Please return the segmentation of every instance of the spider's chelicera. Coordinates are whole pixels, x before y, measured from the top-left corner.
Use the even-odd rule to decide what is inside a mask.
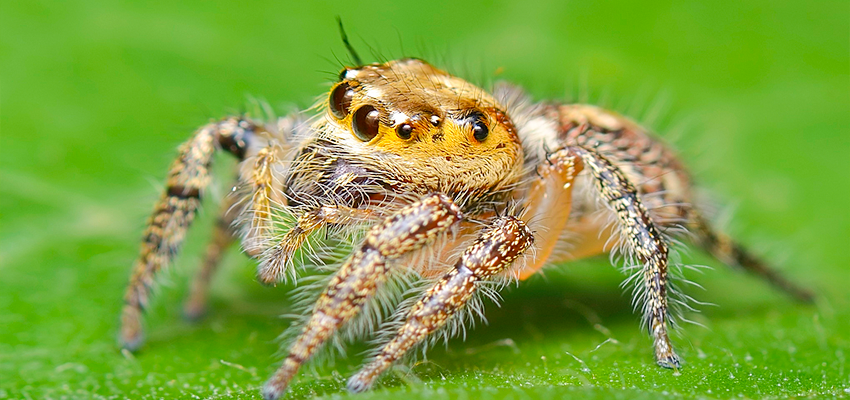
[[[209,167],[215,151],[224,150],[240,160],[235,190],[227,199],[204,265],[194,281],[186,311],[192,317],[203,313],[208,283],[223,250],[237,237],[246,253],[257,260],[259,281],[273,285],[304,270],[306,263],[333,271],[289,343],[287,358],[263,388],[266,399],[277,399],[303,364],[341,330],[349,328],[390,287],[388,280],[401,273],[415,276],[423,288],[388,315],[377,315],[386,335],[369,363],[348,381],[349,390],[364,391],[401,356],[459,321],[489,283],[527,278],[543,267],[607,252],[622,256],[634,290],[635,302],[653,339],[656,361],[665,368],[679,368],[680,362],[667,335],[678,295],[670,280],[670,245],[678,239],[694,242],[724,262],[754,273],[799,299],[808,301],[812,295],[786,280],[731,239],[711,227],[694,205],[691,179],[674,153],[640,126],[619,115],[589,105],[530,102],[518,88],[498,84],[492,94],[415,58],[345,69],[312,118],[294,116],[263,122],[241,117],[227,118],[200,128],[182,147],[169,172],[166,189],[150,218],[125,297],[121,334],[122,345],[132,350],[141,345],[141,317],[158,272],[175,257],[210,181]],[[312,237],[349,239],[352,251],[335,264]]]

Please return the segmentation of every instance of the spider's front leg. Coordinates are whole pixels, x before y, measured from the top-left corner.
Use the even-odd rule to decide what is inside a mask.
[[[451,226],[462,219],[461,209],[445,195],[433,194],[420,201],[405,207],[369,230],[361,244],[334,275],[314,306],[312,314],[298,337],[290,347],[289,352],[282,365],[264,386],[263,394],[266,399],[276,399],[280,397],[302,364],[306,361],[345,323],[357,314],[365,302],[370,298],[385,279],[389,268],[388,262],[422,247],[449,230]]]
[[[505,271],[534,241],[532,233],[522,221],[514,217],[508,216],[496,219],[464,252],[451,271],[445,275],[410,309],[406,321],[392,340],[385,345],[376,358],[348,381],[348,389],[359,393],[369,388],[375,379],[408,351],[442,326],[471,299],[481,282]]]
[[[188,141],[179,148],[179,155],[170,168],[165,191],[157,203],[145,229],[139,255],[135,263],[124,298],[119,339],[123,347],[135,351],[142,343],[142,310],[146,307],[151,290],[155,282],[155,275],[175,257],[201,203],[201,195],[210,182],[210,166],[214,153],[221,148],[240,159],[244,156],[258,126],[246,120],[238,118],[230,118],[203,127]]]
[[[638,293],[643,293],[644,311],[645,324],[653,336],[656,360],[660,366],[667,368],[679,368],[680,364],[679,358],[674,352],[668,336],[667,328],[668,318],[667,287],[668,247],[648,212],[641,202],[637,190],[620,169],[598,152],[584,147],[570,146],[568,151],[581,159],[584,166],[593,176],[597,192],[617,216],[619,233],[626,251],[642,263],[643,286]]]

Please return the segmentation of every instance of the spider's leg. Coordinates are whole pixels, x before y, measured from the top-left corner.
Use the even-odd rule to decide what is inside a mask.
[[[201,202],[201,196],[210,181],[209,170],[213,155],[217,149],[222,149],[242,160],[255,131],[260,129],[251,122],[238,118],[231,118],[201,127],[193,137],[179,148],[179,155],[170,168],[164,193],[157,203],[145,229],[139,255],[134,265],[124,299],[125,304],[122,311],[120,338],[121,345],[130,350],[136,350],[142,343],[142,328],[141,321],[142,311],[148,303],[150,292],[155,283],[155,275],[175,257],[184,239],[187,230],[192,221]]]
[[[209,286],[213,275],[217,269],[223,254],[235,240],[233,229],[233,224],[236,212],[233,207],[233,199],[229,196],[223,205],[221,213],[217,219],[213,231],[212,238],[206,249],[201,267],[196,273],[190,284],[189,294],[184,304],[184,316],[190,320],[196,320],[202,317],[206,311]]]
[[[532,233],[522,221],[514,217],[506,216],[497,219],[483,231],[473,244],[466,249],[451,271],[444,275],[439,281],[426,291],[423,297],[410,309],[405,322],[398,331],[395,337],[386,344],[371,363],[364,367],[348,381],[348,389],[354,392],[360,392],[368,389],[377,377],[408,351],[442,326],[472,298],[480,283],[506,270],[534,241]]]
[[[623,247],[642,264],[643,287],[638,292],[643,294],[644,310],[645,325],[653,335],[656,360],[661,367],[676,368],[680,366],[679,358],[675,353],[670,342],[667,331],[668,314],[667,289],[668,247],[648,212],[641,202],[637,190],[620,169],[599,153],[586,147],[572,146],[568,148],[571,153],[581,158],[585,167],[593,176],[596,189],[601,197],[616,214]]]
[[[462,219],[461,210],[446,195],[434,194],[403,208],[368,231],[362,243],[331,278],[330,282],[315,304],[311,316],[299,335],[289,349],[288,355],[281,366],[264,386],[263,394],[266,399],[278,399],[302,364],[307,361],[334,332],[359,312],[362,306],[375,292],[380,284],[385,280],[389,261],[425,246]]]
[[[743,246],[736,242],[729,236],[713,229],[711,225],[696,211],[691,211],[690,224],[700,246],[724,263],[731,266],[739,267],[766,280],[777,288],[785,292],[799,301],[808,303],[814,301],[814,295],[808,290],[790,281],[781,275],[777,270],[772,268],[766,263],[746,250]]]

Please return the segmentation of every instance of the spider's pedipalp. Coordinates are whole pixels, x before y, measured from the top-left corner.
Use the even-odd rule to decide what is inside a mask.
[[[272,213],[274,200],[273,195],[274,165],[279,162],[278,148],[277,144],[271,144],[259,150],[254,157],[254,162],[247,180],[246,184],[251,186],[249,203],[243,212],[247,218],[242,244],[243,249],[249,256],[256,257],[267,247],[266,242],[269,238],[273,223]]]
[[[405,323],[400,327],[395,337],[390,340],[370,363],[348,381],[348,389],[354,392],[364,391],[370,387],[376,378],[392,364],[429,335],[446,324],[449,319],[470,300],[482,281],[506,270],[533,242],[533,235],[523,222],[515,217],[507,216],[496,219],[463,254],[453,269],[436,282],[410,310]]]
[[[520,279],[524,279],[538,271],[550,258],[569,220],[572,202],[574,180],[583,169],[582,160],[563,149],[546,154],[546,163],[540,163],[536,170],[536,177],[529,190],[524,196],[526,213],[522,216],[527,223],[539,223],[545,231],[540,234],[542,240],[539,240],[533,264],[520,271]]]
[[[295,253],[304,246],[309,246],[308,237],[323,227],[327,229],[329,225],[338,226],[343,226],[368,219],[370,215],[369,211],[336,205],[337,206],[322,206],[315,210],[303,213],[285,233],[272,245],[270,239],[264,239],[265,246],[259,258],[258,273],[258,280],[266,285],[270,285],[285,280],[288,274],[294,279],[296,272],[292,264]],[[307,253],[314,263],[322,265],[322,254],[309,247]]]
[[[262,283],[268,285],[274,284],[285,279],[287,270],[293,275],[294,272],[291,267],[292,257],[297,250],[303,245],[309,236],[323,226],[324,222],[321,217],[319,211],[312,211],[301,215],[292,226],[275,245],[265,248],[261,256],[257,271],[258,280]]]
[[[201,196],[211,180],[210,167],[214,153],[219,149],[225,150],[240,159],[244,157],[255,132],[264,129],[252,122],[239,118],[230,118],[210,124],[199,129],[192,138],[180,147],[179,155],[170,168],[165,191],[156,205],[145,230],[138,258],[134,265],[129,284],[124,297],[125,306],[122,310],[120,340],[122,347],[135,351],[141,344],[142,336],[141,315],[148,302],[148,297],[155,282],[155,275],[175,257],[183,242],[187,230],[191,224],[201,203]]]
[[[433,194],[400,210],[369,230],[362,243],[334,275],[315,305],[311,316],[299,335],[289,349],[289,353],[282,365],[264,386],[263,392],[265,399],[277,399],[282,394],[297,371],[340,327],[360,312],[362,306],[385,280],[389,268],[388,262],[423,247],[434,240],[462,219],[460,208],[445,195]]]

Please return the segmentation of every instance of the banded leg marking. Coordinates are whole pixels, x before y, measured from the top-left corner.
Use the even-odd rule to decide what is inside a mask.
[[[142,328],[141,321],[143,309],[147,306],[151,290],[155,283],[155,275],[175,257],[200,205],[201,195],[208,185],[211,178],[209,172],[213,154],[220,148],[240,158],[244,157],[251,136],[257,127],[248,121],[236,118],[232,118],[204,126],[188,141],[179,147],[179,156],[173,163],[169,171],[165,192],[157,203],[144,232],[139,256],[135,262],[125,294],[121,320],[120,341],[121,345],[130,350],[136,350],[142,343]]]
[[[375,359],[349,380],[348,389],[354,392],[361,392],[367,390],[377,378],[408,351],[438,329],[445,325],[449,319],[471,299],[481,281],[506,270],[534,241],[532,233],[522,221],[513,217],[501,217],[485,230],[473,244],[465,250],[453,269],[439,280],[410,310],[406,321],[392,340],[385,345]]]
[[[334,332],[358,313],[365,302],[370,298],[385,279],[388,269],[387,262],[426,245],[463,218],[461,211],[446,195],[435,194],[404,208],[369,230],[362,244],[333,276],[328,286],[316,302],[312,315],[290,348],[289,353],[282,365],[264,386],[263,393],[265,399],[276,399],[281,396],[298,370]]]
[[[581,158],[585,166],[592,174],[598,192],[618,216],[619,228],[629,250],[643,265],[643,282],[645,294],[645,322],[654,340],[656,360],[660,366],[667,368],[679,368],[680,362],[671,345],[667,330],[668,315],[667,288],[668,247],[639,198],[636,188],[626,177],[621,170],[596,151],[582,147],[569,147],[571,153]]]

